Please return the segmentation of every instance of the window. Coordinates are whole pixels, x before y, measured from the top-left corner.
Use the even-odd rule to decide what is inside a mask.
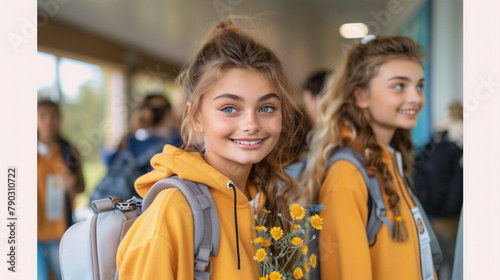
[[[38,52],[37,59],[37,66],[38,88],[37,93],[38,99],[49,99],[59,104],[62,116],[61,135],[79,150],[82,160],[82,167],[86,188],[85,192],[77,197],[77,207],[85,207],[88,203],[88,198],[93,189],[105,174],[105,168],[101,159],[101,153],[107,149],[111,149],[117,145],[123,133],[125,120],[124,107],[124,71],[122,67],[78,59],[65,55],[58,55],[57,52],[51,53]]]

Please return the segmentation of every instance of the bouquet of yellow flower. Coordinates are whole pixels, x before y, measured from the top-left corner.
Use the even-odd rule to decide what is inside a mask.
[[[289,212],[291,220],[286,219],[280,214],[277,215],[281,222],[285,222],[289,223],[291,227],[291,231],[285,233],[281,227],[273,227],[269,229],[264,226],[267,216],[270,212],[264,208],[260,218],[255,214],[255,227],[257,238],[252,242],[257,250],[253,259],[259,263],[260,275],[260,280],[302,279],[304,275],[304,270],[307,274],[311,268],[316,268],[317,258],[316,254],[312,254],[307,258],[308,249],[307,244],[318,237],[314,235],[307,240],[313,228],[317,230],[322,230],[323,219],[318,215],[306,216],[306,212],[312,212],[305,209],[297,203],[292,203],[289,208]]]

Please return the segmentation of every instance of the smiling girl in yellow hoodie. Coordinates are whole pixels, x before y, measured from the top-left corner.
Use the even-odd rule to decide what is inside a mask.
[[[319,107],[319,119],[310,142],[310,149],[304,177],[313,196],[327,208],[319,213],[324,219],[324,225],[319,237],[321,279],[336,280],[436,280],[430,249],[426,248],[427,233],[421,222],[422,216],[409,193],[409,173],[411,162],[409,152],[413,148],[409,130],[416,126],[417,118],[425,103],[421,48],[415,41],[407,37],[398,36],[375,38],[372,34],[351,47],[324,95]],[[386,216],[394,226],[393,236],[385,222],[380,228],[373,242],[369,244],[366,231],[368,218],[368,190],[360,171],[350,162],[339,160],[325,171],[329,158],[339,149],[346,146],[357,149],[365,159],[365,168],[379,179],[383,201],[387,210]]]
[[[182,134],[185,145],[182,150],[166,145],[162,153],[154,156],[151,161],[154,170],[138,179],[136,185],[137,192],[143,197],[154,183],[175,174],[181,178],[207,185],[214,199],[219,217],[220,229],[220,241],[217,256],[211,258],[211,263],[207,269],[212,271],[209,279],[259,279],[258,264],[252,259],[256,251],[251,242],[255,237],[253,215],[264,208],[271,211],[268,228],[280,225],[277,214],[285,215],[290,195],[296,191],[296,183],[282,171],[298,154],[301,141],[297,138],[303,134],[302,115],[292,100],[290,88],[279,60],[271,51],[238,30],[229,19],[215,25],[191,63],[180,75],[179,80],[186,98]],[[192,214],[185,198],[177,189],[169,189],[160,193],[145,213],[137,219],[120,244],[117,256],[117,263],[120,279],[194,279],[193,226]],[[278,189],[278,181],[284,181],[284,187]]]

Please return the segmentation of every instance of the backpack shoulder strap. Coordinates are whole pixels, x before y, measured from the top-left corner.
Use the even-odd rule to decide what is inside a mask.
[[[334,153],[330,158],[327,165],[327,169],[339,160],[345,160],[353,164],[358,170],[363,177],[369,193],[369,195],[372,200],[372,210],[369,215],[366,231],[369,244],[372,244],[378,231],[382,223],[385,223],[389,229],[392,238],[394,232],[392,223],[386,216],[386,208],[382,198],[380,185],[376,176],[369,177],[364,166],[364,157],[360,152],[350,147],[343,147]]]
[[[217,210],[212,196],[207,186],[203,184],[181,179],[177,176],[173,176],[159,181],[153,185],[144,198],[142,205],[143,213],[151,205],[157,195],[162,191],[169,188],[176,188],[182,192],[189,204],[193,215],[194,235],[194,257],[195,279],[209,279],[210,273],[205,271],[210,262],[210,255],[217,256],[219,244],[220,229]]]
[[[307,161],[307,157],[306,156],[303,160],[293,163],[289,165],[285,168],[285,172],[290,176],[296,180],[298,180],[299,177],[303,171],[306,165]]]

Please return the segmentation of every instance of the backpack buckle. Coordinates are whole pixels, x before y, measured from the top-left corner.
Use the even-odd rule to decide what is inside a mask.
[[[143,201],[142,199],[135,196],[133,196],[133,197],[127,200],[126,202],[130,202],[134,203],[136,207],[142,207],[142,201]]]
[[[131,211],[136,209],[136,204],[133,202],[118,202],[114,204],[114,206],[115,208],[123,211]]]
[[[381,217],[385,217],[386,215],[386,210],[385,208],[383,209],[377,207],[375,210],[375,215],[377,218]]]

